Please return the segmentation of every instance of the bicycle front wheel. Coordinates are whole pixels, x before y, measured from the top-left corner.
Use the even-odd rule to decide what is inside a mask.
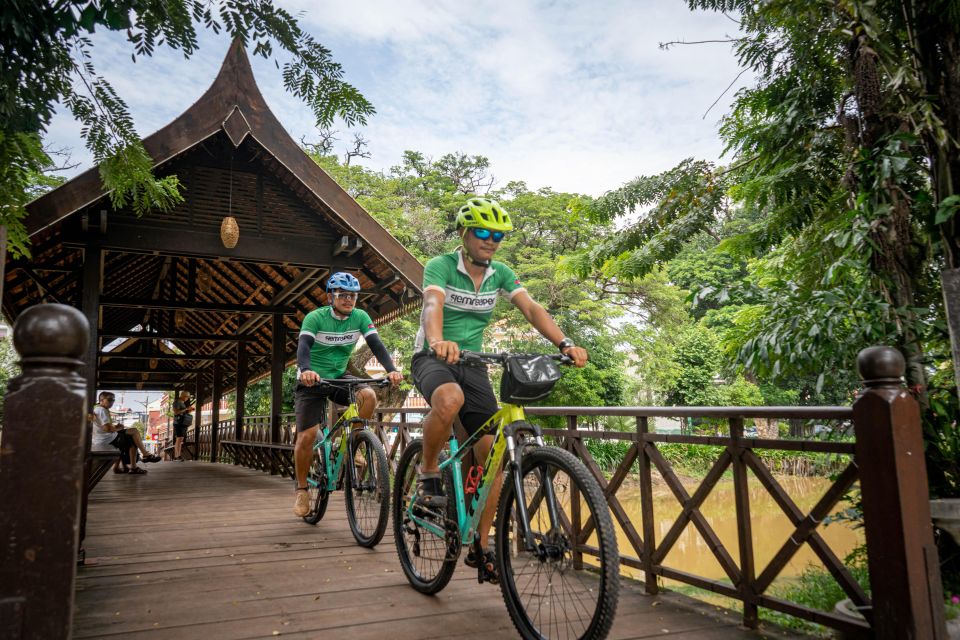
[[[381,541],[386,530],[389,513],[389,501],[390,493],[387,458],[381,443],[370,430],[361,429],[351,433],[348,462],[354,468],[354,474],[347,473],[345,479],[345,503],[349,525],[356,540],[361,546],[372,548]]]
[[[530,551],[519,533],[519,513],[515,484],[512,477],[506,477],[499,501],[496,534],[496,547],[501,579],[501,590],[511,618],[522,637],[532,639],[555,638],[604,638],[611,628],[617,604],[619,587],[619,559],[615,534],[607,506],[599,486],[582,463],[569,452],[553,447],[537,447],[526,451],[522,459],[521,485],[530,528],[535,545]],[[592,520],[597,526],[586,542],[596,548],[599,566],[584,565],[581,569],[574,568],[574,551],[577,543],[572,524],[573,508],[579,508],[579,521],[582,525]]]
[[[393,504],[393,524],[395,541],[401,566],[409,582],[416,590],[426,594],[436,594],[448,584],[454,572],[460,549],[459,536],[456,527],[456,511],[452,475],[449,470],[443,474],[444,489],[448,499],[448,507],[445,514],[420,514],[435,526],[443,530],[445,535],[441,537],[415,520],[408,509],[417,485],[417,475],[420,469],[423,445],[422,440],[415,440],[408,445],[399,461],[394,479]]]
[[[327,464],[321,448],[315,448],[313,452],[313,458],[308,474],[307,481],[308,493],[311,510],[303,519],[309,524],[317,524],[324,516],[329,499],[329,492],[327,488]]]

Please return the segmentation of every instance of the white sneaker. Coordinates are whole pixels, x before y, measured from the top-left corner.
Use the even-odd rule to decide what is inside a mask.
[[[304,490],[300,490],[296,492],[295,504],[293,510],[296,517],[304,517],[308,515],[310,511],[309,498],[308,492]]]

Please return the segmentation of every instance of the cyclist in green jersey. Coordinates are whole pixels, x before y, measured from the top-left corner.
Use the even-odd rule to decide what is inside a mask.
[[[576,366],[583,367],[588,359],[587,351],[566,337],[546,310],[532,299],[510,267],[492,259],[505,234],[513,228],[509,215],[494,201],[483,198],[471,198],[457,213],[457,225],[462,244],[456,251],[433,258],[425,265],[423,293],[424,303],[411,371],[415,384],[432,408],[423,421],[424,450],[417,492],[419,504],[432,510],[443,508],[446,503],[439,471],[439,453],[450,434],[454,417],[458,416],[466,431],[472,434],[498,410],[497,403],[485,368],[469,367],[459,362],[460,350],[481,351],[484,330],[489,323],[498,296],[504,296],[517,307],[535,329],[573,359]],[[495,515],[502,478],[498,475],[479,523],[478,535],[484,558],[475,558],[472,549],[465,560],[469,566],[476,567],[483,563],[488,581],[497,582],[493,552],[488,549],[489,531]],[[488,434],[478,442],[475,451],[478,460],[485,461],[494,437]]]
[[[294,513],[299,517],[307,516],[310,509],[307,487],[307,476],[313,455],[313,446],[326,413],[326,401],[328,397],[341,406],[350,404],[349,390],[341,386],[332,386],[316,391],[307,391],[322,379],[345,378],[346,365],[361,335],[379,362],[383,365],[391,382],[396,386],[402,380],[369,315],[355,306],[361,286],[358,280],[349,273],[337,272],[328,279],[327,290],[330,305],[313,310],[304,317],[299,336],[297,353],[298,383],[295,392],[295,407],[297,430],[295,456],[296,491]],[[362,387],[356,393],[357,410],[362,419],[371,418],[377,405],[376,394],[370,387]]]

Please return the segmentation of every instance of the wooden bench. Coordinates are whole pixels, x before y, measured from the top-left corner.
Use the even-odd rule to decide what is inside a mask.
[[[86,564],[85,550],[83,544],[85,536],[87,509],[89,494],[120,457],[120,452],[116,449],[98,450],[90,451],[85,461],[84,480],[84,487],[81,504],[81,510],[78,555],[77,561],[78,565]]]
[[[195,442],[191,441],[183,441],[181,448],[181,454],[185,460],[193,460],[197,459]],[[162,448],[163,456],[165,460],[174,460],[174,442],[171,440]]]

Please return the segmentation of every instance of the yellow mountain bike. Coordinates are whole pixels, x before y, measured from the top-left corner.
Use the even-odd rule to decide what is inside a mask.
[[[580,460],[563,449],[545,445],[539,427],[526,421],[517,384],[509,395],[501,385],[502,408],[462,445],[451,435],[448,455],[442,455],[440,469],[448,506],[443,512],[432,511],[415,503],[415,490],[423,449],[421,439],[410,443],[400,458],[394,479],[393,514],[395,540],[401,565],[410,584],[421,593],[434,594],[443,589],[452,577],[463,545],[476,544],[479,520],[498,470],[506,457],[506,474],[499,500],[496,521],[495,545],[502,595],[515,626],[524,638],[605,638],[615,615],[619,586],[619,558],[613,524],[600,487]],[[555,362],[569,363],[567,356],[482,353],[463,352],[459,358],[468,366],[505,365],[505,379],[526,367],[535,379],[546,359],[557,373],[552,380],[533,381],[533,386],[550,387],[560,377]],[[479,438],[488,433],[495,433],[495,440],[481,473],[469,472],[466,488],[461,467],[462,460]],[[599,558],[599,567],[574,568],[574,551],[587,549]],[[571,523],[575,512],[586,525],[583,532],[575,532]]]
[[[361,386],[385,387],[391,383],[386,379],[343,378],[339,379],[324,379],[308,389],[318,393],[330,386],[343,386],[349,389],[351,402],[334,426],[321,428],[314,446],[314,456],[307,479],[311,510],[303,519],[310,524],[315,524],[323,518],[331,492],[343,488],[349,526],[358,544],[367,547],[373,547],[380,542],[386,530],[389,513],[389,467],[382,443],[359,415],[355,402],[356,389]]]

